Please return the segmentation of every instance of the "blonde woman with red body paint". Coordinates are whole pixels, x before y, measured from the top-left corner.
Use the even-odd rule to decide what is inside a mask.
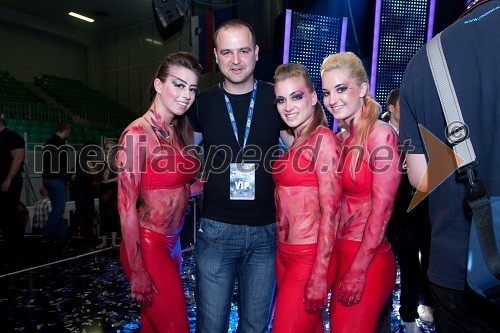
[[[395,285],[396,262],[384,233],[392,213],[401,175],[398,171],[399,160],[398,135],[387,123],[378,120],[378,111],[380,107],[370,95],[366,72],[360,59],[351,52],[329,55],[324,61],[321,67],[322,87],[324,104],[344,129],[342,137],[341,175],[343,187],[340,225],[337,234],[334,256],[337,266],[330,307],[330,317],[332,332],[339,333],[356,332],[375,333],[378,318]]]

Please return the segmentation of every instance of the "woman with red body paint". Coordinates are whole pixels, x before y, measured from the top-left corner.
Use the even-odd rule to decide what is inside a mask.
[[[386,227],[392,213],[401,175],[398,171],[399,152],[397,147],[399,143],[397,133],[387,124],[377,119],[379,106],[369,94],[367,75],[360,59],[351,52],[332,54],[324,60],[321,69],[323,99],[326,107],[345,129],[342,136],[341,174],[343,186],[341,216],[334,253],[337,266],[330,307],[331,332],[339,333],[356,332],[371,333],[375,331],[378,318],[395,285],[396,262],[385,236]]]
[[[141,307],[141,333],[188,333],[189,329],[184,291],[180,276],[181,266],[181,254],[179,234],[184,222],[185,211],[191,192],[190,185],[199,170],[199,162],[194,152],[186,148],[192,143],[193,133],[185,113],[194,102],[198,88],[201,67],[195,57],[186,52],[177,52],[167,56],[158,71],[150,87],[150,108],[144,115],[131,123],[123,132],[119,143],[117,155],[118,183],[118,202],[123,240],[121,247],[121,260],[125,273],[131,284],[131,296]]]
[[[287,153],[276,161],[273,166],[273,177],[276,185],[275,192],[275,199],[277,210],[277,253],[276,258],[277,296],[272,333],[297,332],[305,333],[323,332],[322,309],[326,307],[328,290],[327,275],[335,242],[335,237],[339,222],[342,187],[336,171],[340,153],[340,143],[331,130],[324,126],[326,122],[325,114],[318,101],[314,87],[305,67],[299,64],[285,64],[278,67],[275,73],[275,100],[279,114],[287,125],[292,129],[295,139]]]

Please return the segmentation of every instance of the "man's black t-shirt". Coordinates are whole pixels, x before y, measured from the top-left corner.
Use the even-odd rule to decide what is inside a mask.
[[[68,150],[65,144],[65,140],[58,136],[54,134],[45,144],[43,148],[43,170],[42,179],[61,179],[66,180],[69,178],[68,161]]]
[[[12,161],[11,151],[18,149],[25,149],[25,144],[24,139],[17,133],[7,128],[3,129],[5,130],[0,131],[0,183],[2,183],[8,175]],[[19,187],[19,184],[22,184],[22,173],[23,167],[21,166],[11,182],[11,187],[16,184],[16,187]]]
[[[203,170],[208,178],[203,190],[204,198],[202,216],[209,219],[232,224],[249,225],[263,225],[275,222],[274,185],[271,174],[271,162],[277,155],[279,147],[279,133],[285,127],[274,105],[274,90],[271,84],[258,80],[255,106],[247,144],[242,152],[234,134],[225,101],[224,94],[229,98],[235,118],[240,143],[243,147],[244,135],[251,96],[251,92],[241,95],[233,95],[225,92],[221,84],[212,87],[198,96],[195,104],[190,111],[189,116],[194,131],[202,133],[203,137],[204,161]],[[257,167],[255,175],[255,200],[230,200],[229,164],[233,162],[242,162],[242,160],[248,163],[255,163]]]
[[[495,150],[499,142],[498,133],[500,126],[498,83],[500,79],[500,63],[497,55],[500,48],[500,38],[482,38],[495,35],[500,31],[500,1],[491,1],[482,5],[447,28],[442,34],[442,45],[461,109],[479,164],[475,169],[477,177],[486,183],[491,196],[500,196],[500,156]],[[471,214],[465,202],[463,176],[459,182],[456,172],[447,178],[429,194],[429,208],[432,230],[432,241],[428,274],[431,282],[444,287],[463,291],[466,286],[467,251]],[[409,63],[401,85],[400,107],[401,111],[400,136],[402,142],[409,140],[415,149],[410,153],[421,154],[426,150],[417,125],[421,124],[442,142],[447,143],[445,132],[446,125],[427,57],[426,49],[422,48]]]

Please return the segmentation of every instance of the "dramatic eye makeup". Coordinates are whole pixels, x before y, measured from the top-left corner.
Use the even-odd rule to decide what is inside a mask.
[[[300,91],[294,91],[296,92],[292,92],[290,95],[292,101],[297,101],[302,99],[304,95],[304,92]],[[286,98],[282,96],[277,96],[274,101],[276,105],[277,104],[282,104],[286,102]]]
[[[304,94],[303,92],[299,91],[297,92],[293,92],[291,95],[291,97],[293,101],[300,100],[303,98]]]
[[[337,94],[341,94],[346,92],[348,90],[353,88],[346,84],[339,84],[335,86],[334,85],[334,90]],[[330,96],[330,91],[323,89],[322,92],[324,98]]]
[[[182,89],[185,87],[185,84],[173,81],[172,82],[174,86],[174,87]]]
[[[352,89],[349,86],[345,85],[340,85],[336,87],[337,94],[338,92],[339,94],[343,93],[349,89]]]
[[[180,88],[182,88],[186,86],[187,84],[187,82],[176,76],[172,75],[169,76],[173,79],[171,81],[174,86]]]
[[[286,100],[285,98],[281,96],[276,96],[278,97],[275,97],[274,103],[277,104],[283,104]]]
[[[183,89],[187,86],[187,82],[175,76],[171,75],[173,79],[171,82],[174,86],[175,87],[179,89]],[[189,89],[190,92],[196,95],[197,93],[198,95],[199,90],[197,86],[190,86]]]

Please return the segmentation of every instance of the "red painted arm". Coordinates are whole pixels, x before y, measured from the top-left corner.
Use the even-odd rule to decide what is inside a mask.
[[[325,132],[319,134],[317,139],[321,141],[319,152],[316,157],[315,172],[318,179],[319,191],[319,200],[321,211],[321,219],[318,231],[317,242],[317,253],[310,277],[305,288],[305,305],[307,311],[318,311],[327,306],[327,274],[331,256],[333,251],[340,218],[340,212],[342,189],[342,185],[338,174],[337,164],[339,160],[341,151],[340,144],[336,136],[331,132]]]
[[[145,162],[146,157],[145,154],[147,142],[144,142],[147,137],[142,126],[134,122],[135,125],[131,125],[125,130],[120,139],[119,146],[120,151],[117,154],[118,184],[118,208],[120,216],[122,236],[128,259],[130,265],[131,273],[130,281],[132,298],[136,300],[141,306],[148,306],[151,304],[152,292],[157,292],[155,285],[145,267],[141,251],[140,228],[137,209],[136,206],[140,191],[141,177],[140,169]]]
[[[364,288],[366,271],[385,237],[386,228],[394,207],[394,203],[400,180],[401,175],[398,171],[398,166],[400,154],[398,150],[399,139],[397,135],[389,125],[377,123],[370,134],[368,141],[368,151],[370,158],[370,168],[373,174],[371,196],[371,210],[366,222],[360,247],[350,268],[342,278],[339,287],[338,300],[348,305],[357,303],[361,297]]]

